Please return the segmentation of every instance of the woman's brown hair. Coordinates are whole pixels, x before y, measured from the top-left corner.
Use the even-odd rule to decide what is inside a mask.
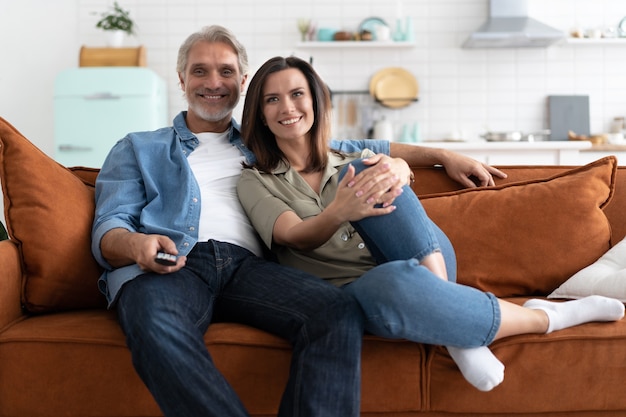
[[[301,71],[305,77],[312,95],[314,116],[314,121],[310,132],[311,152],[305,172],[315,172],[323,170],[327,163],[328,141],[330,137],[331,123],[331,102],[330,93],[325,84],[310,64],[299,58],[291,56],[289,57],[274,57],[265,62],[256,72],[250,82],[246,94],[242,116],[241,132],[244,143],[256,156],[256,163],[252,165],[261,171],[270,172],[277,167],[281,160],[287,161],[278,146],[274,135],[269,128],[263,121],[263,90],[266,79],[270,74],[291,68],[295,68]]]

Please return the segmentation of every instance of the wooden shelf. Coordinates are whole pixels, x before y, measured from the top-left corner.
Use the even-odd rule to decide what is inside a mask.
[[[619,38],[567,38],[565,41],[566,44],[573,45],[619,45],[626,46],[626,38],[621,37]]]
[[[311,41],[307,42],[300,42],[296,44],[296,48],[307,49],[339,49],[362,48],[410,48],[415,47],[415,43],[413,42],[378,41]]]

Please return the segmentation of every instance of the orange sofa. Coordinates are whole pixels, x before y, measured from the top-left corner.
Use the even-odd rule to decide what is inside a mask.
[[[86,168],[65,169],[46,156],[7,122],[0,119],[0,172],[9,240],[0,241],[0,417],[52,417],[161,416],[160,410],[136,374],[114,311],[106,311],[104,300],[95,285],[100,271],[90,253],[89,234],[93,212],[93,184],[98,170]],[[577,271],[592,263],[626,235],[626,168],[619,168],[611,156],[583,167],[543,166],[504,167],[510,177],[489,189],[462,190],[440,168],[415,168],[416,180],[414,187],[432,218],[449,234],[458,254],[458,280],[520,303],[531,296],[546,296]],[[626,320],[613,323],[592,323],[546,335],[525,335],[498,340],[491,347],[506,367],[504,382],[490,392],[481,392],[468,385],[443,348],[366,336],[363,352],[362,415],[398,417],[417,416],[626,416],[626,396],[621,385],[626,378]],[[249,327],[224,323],[212,325],[204,338],[215,361],[244,402],[252,416],[275,416],[288,371],[290,345],[280,338]]]

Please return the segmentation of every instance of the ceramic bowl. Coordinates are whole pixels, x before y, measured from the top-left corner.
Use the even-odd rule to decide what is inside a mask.
[[[317,37],[318,41],[333,41],[336,30],[329,28],[319,28],[317,32]]]

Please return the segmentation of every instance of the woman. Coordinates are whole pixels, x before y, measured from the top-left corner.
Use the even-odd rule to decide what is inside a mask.
[[[372,153],[343,155],[328,149],[330,122],[330,97],[324,83],[309,64],[295,57],[275,57],[261,66],[250,82],[243,110],[242,137],[257,158],[254,165],[243,171],[238,187],[238,194],[244,208],[261,237],[282,263],[300,268],[329,280],[353,294],[364,309],[367,331],[377,335],[445,346],[467,380],[479,390],[489,391],[503,380],[504,367],[487,347],[492,341],[508,336],[526,333],[546,333],[590,321],[613,321],[624,317],[624,305],[617,300],[597,296],[561,303],[530,299],[523,307],[498,299],[492,294],[455,283],[456,276],[454,252],[446,236],[427,216],[421,204],[409,187],[410,169],[405,163],[404,173],[407,183],[392,204],[378,204],[368,194],[354,191],[366,188],[366,184],[354,183],[355,172],[366,169],[359,159]]]

